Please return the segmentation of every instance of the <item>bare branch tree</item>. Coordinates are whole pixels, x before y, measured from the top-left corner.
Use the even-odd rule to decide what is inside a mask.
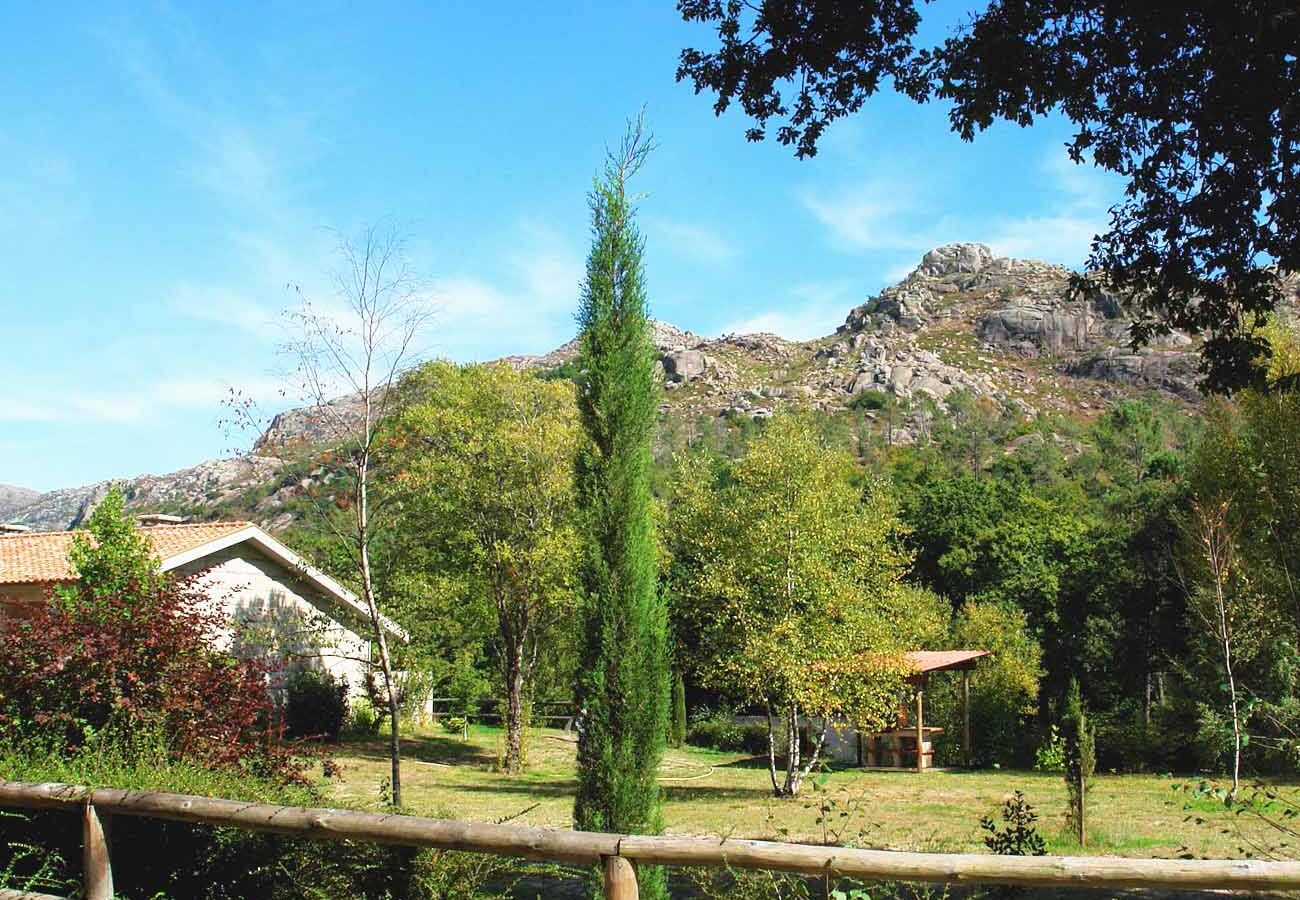
[[[323,443],[335,448],[352,478],[344,522],[339,519],[334,505],[315,504],[322,522],[349,557],[367,614],[390,721],[391,803],[401,806],[399,711],[400,689],[395,677],[385,620],[380,609],[371,545],[382,524],[371,494],[379,430],[397,397],[394,388],[401,374],[418,361],[417,341],[434,313],[427,291],[409,264],[401,234],[389,226],[368,226],[355,238],[339,237],[337,269],[331,273],[335,296],[323,304],[314,303],[301,286],[291,285],[298,305],[285,313],[289,338],[280,350],[293,368],[285,377],[289,395],[297,395],[318,423]],[[254,407],[235,391],[227,405],[233,420],[247,426],[256,417]]]

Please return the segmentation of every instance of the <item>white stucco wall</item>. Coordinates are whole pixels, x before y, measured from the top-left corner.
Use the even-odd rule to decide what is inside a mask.
[[[323,668],[347,681],[351,699],[364,695],[365,661],[370,658],[369,641],[359,635],[360,623],[347,621],[328,596],[319,593],[296,572],[262,555],[258,550],[245,542],[174,570],[178,576],[205,571],[199,582],[222,614],[232,622],[231,631],[224,636],[226,647],[237,655],[270,657],[277,667],[309,666]]]

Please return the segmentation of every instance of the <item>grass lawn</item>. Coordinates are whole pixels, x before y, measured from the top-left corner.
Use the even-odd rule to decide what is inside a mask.
[[[1039,827],[1052,853],[1079,854],[1081,849],[1064,834],[1065,788],[1060,776],[1030,772],[866,772],[849,769],[832,773],[821,796],[808,788],[805,797],[773,799],[764,762],[733,754],[688,748],[668,751],[662,768],[667,832],[767,839],[821,841],[818,801],[833,800],[839,810],[855,807],[851,828],[859,845],[908,850],[984,852],[978,819],[997,814],[1004,798],[1019,788],[1040,813]],[[520,823],[569,828],[576,781],[573,737],[557,730],[540,729],[529,732],[529,771],[513,778],[496,770],[502,739],[501,729],[473,726],[468,742],[435,730],[417,730],[404,740],[403,792],[406,806],[416,814],[490,821],[516,816]],[[1098,775],[1090,797],[1090,842],[1084,853],[1169,858],[1184,853],[1225,858],[1244,856],[1242,837],[1270,840],[1266,828],[1251,817],[1236,816],[1213,803],[1200,801],[1191,809],[1188,798],[1174,789],[1186,779],[1148,775]],[[379,791],[389,772],[384,739],[345,742],[334,751],[344,773],[326,789],[350,805],[379,807]]]

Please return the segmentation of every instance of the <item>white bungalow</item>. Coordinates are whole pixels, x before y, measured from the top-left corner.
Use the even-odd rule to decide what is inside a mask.
[[[309,564],[258,526],[247,522],[182,523],[166,516],[142,516],[138,521],[151,543],[163,571],[180,576],[200,574],[198,585],[231,624],[220,639],[223,647],[241,656],[269,656],[283,668],[305,665],[317,666],[347,680],[354,691],[361,688],[370,654],[368,616],[364,604],[344,586]],[[75,532],[12,532],[0,533],[0,618],[24,615],[35,604],[43,603],[52,586],[76,580],[67,557]],[[396,639],[406,641],[407,633],[392,621],[384,619],[385,630]]]

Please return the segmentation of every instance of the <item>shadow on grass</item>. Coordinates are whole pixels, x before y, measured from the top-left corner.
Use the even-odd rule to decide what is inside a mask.
[[[753,787],[721,787],[678,785],[661,785],[664,798],[669,801],[686,803],[704,801],[740,800],[752,801],[758,798],[773,798],[773,792],[768,784]]]
[[[487,783],[470,783],[460,782],[455,785],[455,791],[460,792],[518,795],[535,798],[573,797],[577,789],[577,779],[564,779],[562,780],[548,780],[544,782],[523,780],[517,781],[504,780]]]
[[[715,764],[717,768],[760,769],[765,771],[768,767],[768,759],[764,756],[754,756],[750,757],[743,757],[727,762]],[[780,772],[781,767],[781,763],[778,759],[778,769]]]
[[[419,735],[400,739],[402,758],[423,762],[453,765],[493,765],[496,761],[496,755],[479,745],[468,743],[456,738]],[[386,739],[376,739],[363,741],[352,741],[339,745],[339,750],[345,750],[348,755],[370,760],[388,760],[389,748]]]

